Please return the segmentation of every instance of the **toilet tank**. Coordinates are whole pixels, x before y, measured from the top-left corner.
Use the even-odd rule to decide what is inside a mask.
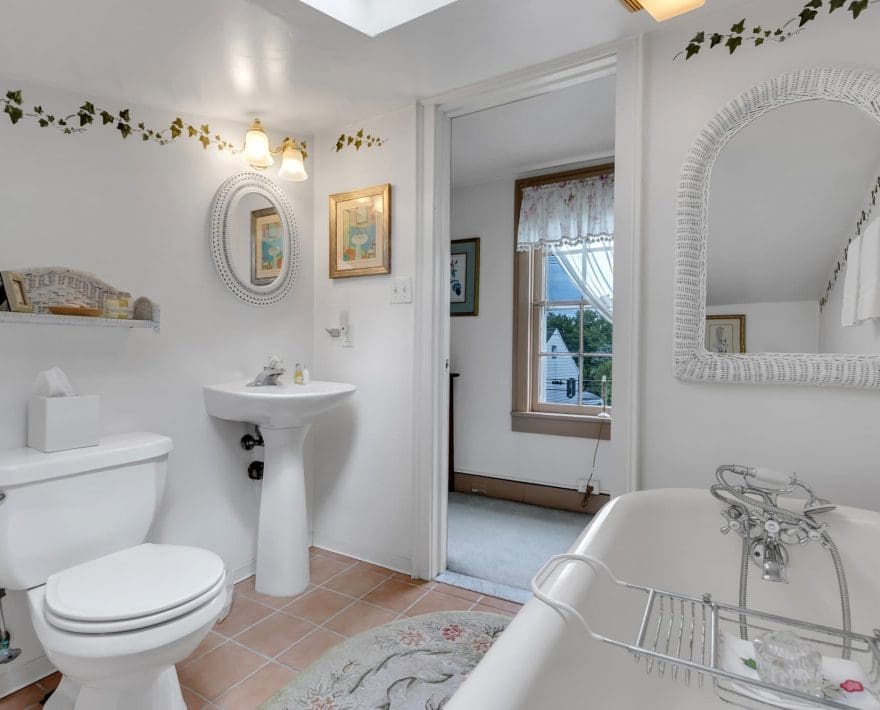
[[[143,542],[150,528],[164,488],[167,457],[173,446],[170,437],[140,432],[106,436],[95,446],[46,454],[30,448],[0,451],[0,490],[5,496],[0,503],[0,587],[16,590],[28,589],[43,584],[51,574],[67,568]]]

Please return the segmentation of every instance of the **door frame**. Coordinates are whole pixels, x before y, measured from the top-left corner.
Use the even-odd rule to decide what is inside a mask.
[[[642,36],[622,40],[420,101],[417,107],[417,228],[415,278],[414,407],[413,514],[413,576],[431,580],[446,569],[446,537],[448,456],[449,306],[448,265],[450,254],[451,119],[607,76],[616,75],[615,145],[615,320],[613,358],[615,377],[614,431],[611,442],[612,464],[618,473],[609,479],[613,496],[639,489],[638,410],[640,295],[639,290],[641,267],[640,242],[643,68]]]

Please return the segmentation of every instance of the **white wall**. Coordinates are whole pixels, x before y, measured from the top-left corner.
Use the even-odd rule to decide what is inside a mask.
[[[4,178],[0,201],[0,268],[59,264],[94,272],[114,285],[154,299],[161,305],[161,331],[13,324],[3,324],[0,388],[4,405],[0,410],[0,448],[23,447],[26,440],[26,401],[36,372],[59,364],[79,391],[101,395],[103,431],[148,430],[170,435],[174,441],[164,499],[151,539],[206,547],[220,554],[232,570],[246,569],[254,561],[259,485],[246,477],[246,464],[253,458],[237,446],[245,426],[208,418],[204,408],[201,386],[256,374],[268,353],[280,353],[288,362],[312,360],[313,288],[312,257],[314,182],[280,183],[292,202],[298,226],[303,262],[293,294],[277,305],[261,310],[241,303],[225,289],[214,270],[209,247],[209,218],[212,196],[226,178],[243,170],[241,159],[185,141],[163,147],[131,138],[123,142],[113,129],[95,126],[87,134],[67,136],[23,122],[13,127],[3,115],[0,126]],[[78,106],[82,97],[42,88],[23,86],[26,100],[58,112]],[[21,593],[12,593],[10,623],[16,644],[24,643],[27,622]],[[41,650],[27,642],[24,659],[0,668],[0,694],[10,689],[11,675]],[[174,115],[132,107],[132,113],[152,124],[168,123]],[[245,125],[225,124],[215,126],[235,142],[244,137]],[[191,121],[205,122],[201,116],[186,116]]]
[[[457,471],[501,478],[575,488],[577,479],[589,476],[595,440],[562,436],[551,436],[511,431],[510,418],[512,382],[512,303],[513,287],[514,179],[508,179],[455,189],[452,193],[451,232],[453,239],[477,236],[481,239],[479,316],[475,317],[456,317],[451,319],[451,369],[461,375],[455,382],[455,462]],[[603,440],[599,447],[597,479],[605,491],[612,483],[613,473],[609,467],[609,442]]]
[[[745,314],[746,348],[748,353],[769,352],[810,353],[822,352],[818,349],[819,337],[819,312],[818,301],[788,301],[778,302],[749,303],[707,306],[706,311],[708,315],[725,314]]]
[[[313,487],[312,505],[315,544],[341,551],[400,570],[410,571],[414,473],[412,469],[414,305],[390,303],[393,277],[414,275],[415,262],[416,111],[414,106],[317,135],[316,146],[315,213],[315,347],[312,374],[313,378],[351,382],[359,388],[353,398],[332,416],[315,425],[316,466],[311,479]],[[328,195],[388,183],[392,185],[392,274],[331,279],[328,275]],[[362,127],[386,140],[383,147],[336,153],[333,144],[341,131],[353,132]],[[339,325],[339,312],[349,311],[354,347],[345,349],[323,329]]]
[[[757,48],[743,47],[731,57],[722,47],[685,62],[672,58],[698,30],[721,31],[740,19],[769,24],[797,14],[803,4],[798,0],[787,0],[771,3],[757,2],[696,21],[687,17],[645,38],[645,135],[643,161],[643,255],[641,345],[641,484],[646,487],[679,486],[707,487],[718,464],[734,462],[798,471],[804,479],[815,484],[821,494],[838,502],[880,510],[876,424],[880,393],[829,388],[698,384],[676,380],[672,370],[674,241],[676,196],[680,169],[690,145],[702,127],[724,103],[756,83],[783,72],[822,64],[855,63],[877,66],[876,38],[880,29],[880,14],[871,11],[855,22],[845,13],[824,14],[791,41]]]

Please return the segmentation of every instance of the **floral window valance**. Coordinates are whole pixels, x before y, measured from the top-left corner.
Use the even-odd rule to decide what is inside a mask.
[[[517,237],[517,251],[526,251],[547,247],[579,246],[590,243],[613,240],[614,228],[614,177],[612,173],[583,178],[523,189]]]

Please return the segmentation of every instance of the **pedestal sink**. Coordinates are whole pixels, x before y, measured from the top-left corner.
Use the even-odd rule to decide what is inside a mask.
[[[256,592],[274,596],[293,596],[304,591],[309,583],[308,529],[303,460],[303,444],[311,424],[315,417],[334,408],[355,392],[355,385],[331,382],[313,382],[307,385],[283,384],[258,387],[248,386],[246,381],[204,386],[205,406],[209,414],[222,419],[252,423],[260,426],[265,446],[265,456],[259,519],[256,578]]]

